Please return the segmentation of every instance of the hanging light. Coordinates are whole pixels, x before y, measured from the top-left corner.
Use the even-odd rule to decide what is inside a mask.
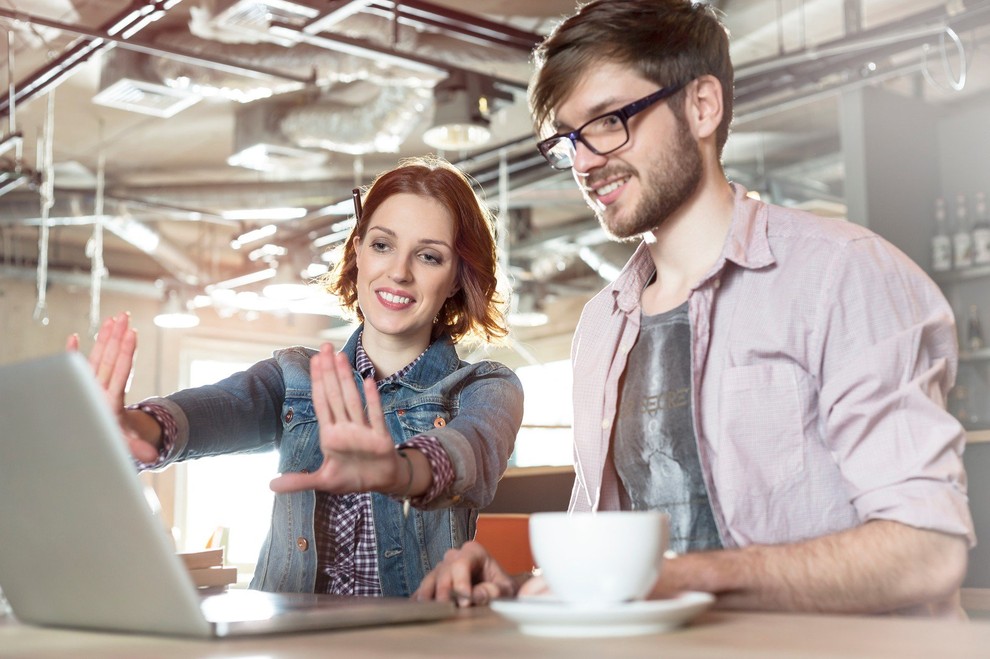
[[[303,282],[299,270],[292,263],[291,259],[278,264],[273,281],[264,287],[262,292],[265,298],[285,301],[300,300],[310,295],[310,287]]]
[[[476,76],[463,76],[455,74],[434,89],[435,103],[434,121],[432,127],[425,131],[422,138],[426,144],[439,150],[462,150],[478,148],[487,144],[490,138],[491,95],[484,90],[482,80]]]
[[[198,315],[191,311],[178,292],[173,289],[168,292],[161,312],[154,317],[154,324],[160,328],[169,329],[185,329],[196,327],[200,321]]]
[[[535,327],[544,325],[549,322],[549,318],[543,309],[542,302],[535,293],[525,291],[514,295],[510,303],[510,310],[508,316],[509,323],[518,327]]]

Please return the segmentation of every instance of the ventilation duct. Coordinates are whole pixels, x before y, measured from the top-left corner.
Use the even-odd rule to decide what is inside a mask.
[[[100,81],[100,90],[93,98],[94,102],[101,105],[164,118],[170,117],[200,101],[202,97],[191,90],[176,88],[165,84],[151,72],[146,70],[147,58],[135,52],[117,48],[103,53]]]
[[[360,106],[350,106],[329,100],[319,101],[289,110],[279,124],[282,133],[298,146],[317,147],[348,154],[383,153],[397,153],[401,144],[420,127],[421,120],[432,113],[433,99],[431,90],[394,86],[378,88],[370,101]]]
[[[234,153],[228,160],[228,164],[262,171],[285,170],[301,170],[323,165],[327,159],[327,153],[300,147],[290,141],[280,129],[279,124],[288,108],[298,104],[267,101],[260,101],[239,108],[236,115],[234,137]]]
[[[190,7],[190,30],[195,34],[204,38],[226,43],[258,43],[273,40],[268,32],[273,22],[300,27],[319,16],[320,12],[312,7],[285,0],[214,0],[205,3],[203,7]]]

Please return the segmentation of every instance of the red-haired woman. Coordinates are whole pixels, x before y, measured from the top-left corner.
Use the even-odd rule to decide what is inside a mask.
[[[409,159],[376,179],[365,194],[357,220],[327,287],[361,323],[340,351],[325,343],[320,350],[292,347],[218,383],[124,407],[124,384],[130,371],[136,338],[125,313],[105,321],[89,360],[117,407],[134,456],[155,468],[187,458],[277,448],[281,475],[270,484],[276,495],[270,531],[260,555],[252,587],[272,591],[408,596],[447,550],[473,538],[477,511],[490,503],[511,451],[521,422],[523,399],[521,383],[507,367],[487,360],[472,364],[459,360],[454,344],[467,338],[490,342],[507,334],[496,282],[496,258],[491,219],[463,173],[439,159]]]

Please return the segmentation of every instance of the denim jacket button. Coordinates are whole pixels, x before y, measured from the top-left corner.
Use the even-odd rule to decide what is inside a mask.
[[[290,408],[285,414],[284,419],[285,423],[289,423],[293,419],[294,413],[292,409]]]
[[[305,537],[299,536],[296,541],[296,544],[299,551],[305,552],[308,548],[308,541]]]
[[[438,416],[434,421],[434,427],[439,428],[443,428],[446,424],[446,420],[442,417]]]
[[[402,416],[405,415],[406,411],[403,409],[399,409],[401,410],[397,410],[396,413],[398,416]]]

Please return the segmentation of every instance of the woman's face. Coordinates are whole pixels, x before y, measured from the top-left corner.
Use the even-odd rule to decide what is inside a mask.
[[[365,320],[365,338],[370,340],[389,338],[426,347],[429,343],[434,319],[446,300],[457,291],[458,258],[454,249],[454,224],[452,216],[445,207],[431,198],[402,192],[387,198],[369,219],[365,236],[355,242],[357,270],[357,300]]]

